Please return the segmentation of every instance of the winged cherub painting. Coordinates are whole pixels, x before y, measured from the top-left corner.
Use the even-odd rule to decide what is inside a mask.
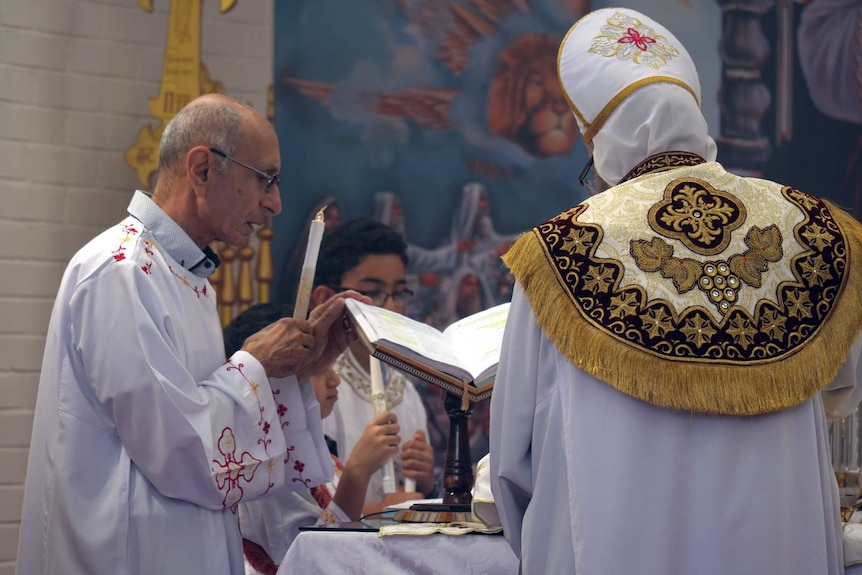
[[[565,100],[556,75],[556,60],[560,37],[558,31],[544,23],[550,16],[545,5],[538,11],[528,0],[392,0],[402,14],[405,26],[414,41],[433,53],[436,60],[451,76],[446,86],[409,86],[394,90],[369,88],[352,92],[352,108],[378,116],[407,119],[424,128],[442,131],[455,131],[478,148],[502,150],[506,160],[492,153],[464,159],[471,167],[488,175],[503,175],[514,166],[523,169],[535,160],[569,154],[578,138],[577,126]],[[283,83],[306,96],[331,107],[336,84],[305,77],[286,76]],[[555,9],[567,12],[565,22],[589,10],[589,0],[558,0]]]

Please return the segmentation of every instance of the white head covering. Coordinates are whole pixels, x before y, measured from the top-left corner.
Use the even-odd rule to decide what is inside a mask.
[[[558,53],[558,72],[563,91],[575,116],[585,143],[592,146],[596,172],[609,184],[615,185],[640,162],[658,152],[685,151],[697,154],[710,162],[716,159],[716,147],[700,109],[700,82],[694,63],[682,44],[667,29],[641,13],[625,8],[606,8],[592,12],[577,22],[565,36]]]

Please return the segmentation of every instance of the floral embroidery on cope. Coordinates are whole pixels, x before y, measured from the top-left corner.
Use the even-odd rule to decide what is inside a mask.
[[[795,353],[815,336],[832,311],[846,280],[848,261],[847,240],[827,205],[817,198],[791,188],[782,188],[782,197],[797,207],[804,219],[792,230],[793,238],[803,249],[786,264],[792,276],[776,285],[773,295],[758,300],[752,311],[736,305],[741,289],[760,287],[770,264],[783,261],[782,232],[776,225],[748,227],[743,240],[746,249],[714,259],[674,258],[675,241],[702,255],[723,255],[718,247],[727,245],[727,239],[745,220],[745,206],[731,194],[711,189],[700,182],[674,182],[667,187],[673,191],[654,205],[649,218],[652,229],[663,237],[630,240],[630,253],[641,272],[657,273],[671,282],[680,295],[697,288],[689,304],[681,309],[636,283],[620,286],[625,271],[623,261],[598,257],[596,253],[606,233],[600,225],[577,220],[589,206],[581,204],[536,228],[556,269],[556,273],[583,317],[592,325],[622,342],[664,359],[695,362],[712,361],[751,365],[775,361]],[[721,312],[718,319],[703,306],[701,293]],[[674,194],[681,194],[682,203],[673,208]]]
[[[636,64],[642,64],[658,70],[679,54],[679,50],[668,42],[665,37],[657,33],[638,19],[620,12],[615,12],[608,19],[606,24],[602,26],[599,35],[594,37],[588,52],[608,57],[615,57],[621,60],[630,60]]]
[[[651,173],[655,173],[672,169],[677,167],[692,166],[705,163],[705,159],[698,155],[690,152],[680,151],[671,151],[655,154],[642,161],[629,171],[623,178],[620,183]]]

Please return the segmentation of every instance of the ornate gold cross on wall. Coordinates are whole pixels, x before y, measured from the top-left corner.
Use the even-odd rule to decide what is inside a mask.
[[[146,188],[150,188],[150,179],[157,169],[159,141],[166,124],[183,106],[201,94],[224,91],[220,83],[210,81],[208,73],[201,63],[201,12],[202,0],[172,0],[169,18],[166,45],[158,96],[148,100],[151,115],[161,122],[155,129],[149,124],[140,129],[136,143],[127,150],[125,157],[127,164],[137,172],[141,184]],[[233,8],[237,0],[220,0],[220,12],[224,13]],[[154,0],[138,0],[139,7],[151,13]]]

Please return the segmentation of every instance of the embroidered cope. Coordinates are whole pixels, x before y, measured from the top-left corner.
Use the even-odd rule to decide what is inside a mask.
[[[501,524],[526,573],[698,573],[706,575],[779,573],[797,575],[843,573],[837,489],[828,449],[827,419],[846,416],[859,404],[862,374],[860,324],[860,225],[845,213],[802,192],[760,180],[733,177],[714,162],[645,174],[596,196],[525,234],[504,258],[517,279],[491,405],[491,431],[491,484]]]
[[[821,389],[837,373],[862,325],[862,258],[851,259],[851,254],[862,254],[858,223],[818,198],[779,184],[733,176],[713,162],[644,175],[596,196],[536,228],[521,239],[505,258],[530,298],[541,327],[570,361],[627,394],[660,406],[731,415],[764,413],[797,405]],[[810,378],[791,377],[804,370]]]

